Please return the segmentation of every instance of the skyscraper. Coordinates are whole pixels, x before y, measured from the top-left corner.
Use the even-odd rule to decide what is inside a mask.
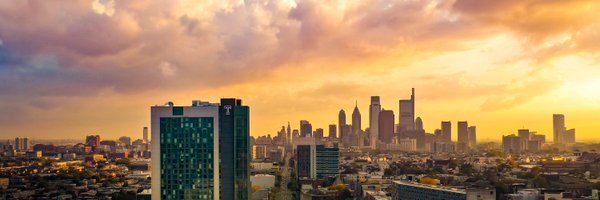
[[[417,117],[415,121],[415,130],[424,130],[424,127],[422,119],[419,117]]]
[[[369,107],[369,123],[370,141],[370,145],[372,149],[377,149],[377,142],[379,138],[379,115],[381,111],[380,97],[378,96],[372,96],[371,99],[371,103]]]
[[[571,144],[576,142],[575,129],[571,129],[567,130],[565,123],[565,116],[561,114],[554,114],[553,117],[553,129],[554,143],[557,144]]]
[[[292,138],[291,131],[290,122],[288,122],[287,129],[287,138],[286,136],[287,140],[287,143],[290,144],[292,143]]]
[[[175,106],[171,103],[168,105],[151,107],[152,165],[152,171],[154,175],[152,181],[152,196],[153,200],[169,199],[249,199],[250,190],[249,171],[250,148],[249,133],[249,106],[241,106],[241,100],[235,99],[221,99],[221,104],[197,101],[193,101],[192,106]]]
[[[317,128],[314,133],[313,136],[313,137],[321,139],[324,137],[324,130],[321,128]]]
[[[562,135],[566,129],[565,123],[565,119],[564,115],[560,114],[554,114],[553,117],[553,139],[555,144],[559,144],[563,143],[562,139]]]
[[[361,119],[361,115],[356,103],[356,105],[352,114],[352,131],[351,135],[352,139],[354,145],[359,146],[360,146],[364,145],[364,141],[362,137]]]
[[[466,121],[458,121],[457,125],[458,141],[458,150],[460,151],[464,151],[468,150],[469,146],[469,139],[468,126],[468,122]]]
[[[469,141],[469,146],[472,148],[476,147],[477,143],[477,139],[476,126],[470,126],[468,127]]]
[[[451,136],[452,135],[451,122],[449,121],[442,121],[441,126],[441,138],[442,142],[449,143],[453,142],[452,141]]]
[[[86,142],[85,144],[89,146],[95,147],[100,145],[100,136],[98,135],[88,135],[90,136],[86,136]]]
[[[143,140],[146,144],[147,143],[149,142],[148,137],[148,127],[143,127]]]
[[[25,151],[29,150],[30,147],[29,143],[29,139],[25,137],[22,138],[18,137],[16,139],[15,137],[15,142],[14,149],[17,151]]]
[[[339,135],[340,141],[344,141],[348,135],[347,129],[345,128],[346,124],[346,115],[344,110],[342,108],[339,112],[338,117],[338,125]]]
[[[297,165],[298,173],[298,177],[303,178],[309,178],[313,179],[318,178],[337,177],[339,174],[339,149],[336,147],[328,148],[323,145],[298,145],[297,150],[297,156],[298,160]]]
[[[393,143],[392,142],[392,140],[394,136],[394,126],[395,118],[394,114],[392,110],[385,110],[385,109],[380,112],[379,117],[379,132],[378,139],[383,142],[387,144]]]
[[[306,120],[301,120],[300,123],[300,137],[312,137],[312,125]]]
[[[411,99],[405,100],[399,100],[399,128],[398,132],[401,133],[404,131],[414,129],[415,115],[415,90],[416,89],[412,88],[412,92]]]
[[[334,124],[330,124],[329,127],[329,133],[328,137],[333,139],[337,138],[337,132],[336,127],[338,127]]]

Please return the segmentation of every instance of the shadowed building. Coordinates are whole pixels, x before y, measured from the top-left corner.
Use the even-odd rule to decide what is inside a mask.
[[[382,110],[379,115],[379,137],[378,139],[384,143],[388,144],[392,143],[392,140],[394,136],[394,125],[395,119],[394,114],[392,110]]]
[[[412,88],[412,94],[410,99],[406,100],[399,100],[399,128],[398,132],[401,133],[404,131],[414,129],[415,115],[415,90],[416,89]]]
[[[372,96],[371,99],[371,103],[369,107],[369,127],[370,143],[370,147],[373,149],[377,149],[377,142],[379,138],[380,129],[379,128],[379,118],[381,110],[380,97],[378,96]]]

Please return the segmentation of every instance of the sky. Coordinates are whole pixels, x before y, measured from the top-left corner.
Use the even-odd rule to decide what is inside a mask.
[[[344,109],[349,117],[356,101],[362,113],[363,128],[368,126],[368,106],[371,95],[381,96],[383,108],[398,111],[398,100],[409,98],[411,88],[416,88],[416,110],[429,133],[440,127],[441,120],[465,120],[478,127],[478,140],[500,140],[502,135],[515,133],[520,128],[527,128],[552,137],[552,113],[565,114],[567,128],[576,128],[578,140],[600,140],[600,1],[594,0],[338,0],[321,1],[313,0],[250,0],[246,1],[144,0],[129,1],[97,0],[59,1],[29,0],[25,1],[0,1],[0,138],[26,137],[42,139],[85,139],[85,135],[96,134],[113,139],[125,135],[140,139],[143,126],[149,126],[150,106],[172,101],[176,104],[189,105],[192,100],[218,101],[221,97],[238,97],[251,107],[251,136],[273,134],[289,122],[297,129],[301,119],[309,120],[315,128],[337,123],[338,110]]]

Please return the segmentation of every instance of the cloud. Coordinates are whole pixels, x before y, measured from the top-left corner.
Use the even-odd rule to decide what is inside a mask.
[[[533,41],[539,42],[550,36],[570,31],[575,31],[597,22],[598,16],[597,10],[600,8],[600,2],[593,0],[571,0],[567,1],[557,0],[506,0],[502,1],[486,0],[457,0],[453,6],[454,10],[458,13],[466,20],[479,22],[482,26],[489,25],[505,27],[515,31]]]
[[[172,63],[166,62],[161,62],[158,67],[163,75],[167,77],[174,76],[175,74],[175,67],[170,64]]]
[[[513,77],[504,77],[503,81],[488,83],[484,80],[461,75],[432,74],[428,82],[411,83],[403,79],[413,80],[412,74],[402,74],[392,81],[386,74],[428,58],[480,47],[473,44],[507,32],[524,44],[517,50],[526,52],[514,61],[547,60],[570,54],[587,54],[598,57],[598,2],[593,0],[569,1],[549,0],[517,0],[393,1],[377,0],[355,1],[333,0],[325,4],[317,0],[289,1],[262,0],[252,1],[139,0],[135,1],[91,0],[49,3],[40,0],[14,2],[0,1],[0,101],[20,99],[36,99],[35,104],[24,101],[13,101],[25,110],[36,110],[66,106],[55,99],[94,97],[109,91],[121,95],[132,95],[167,89],[172,92],[163,96],[202,91],[224,92],[214,89],[254,85],[241,91],[262,89],[260,94],[269,94],[273,87],[293,99],[309,98],[306,94],[332,99],[379,92],[394,92],[392,84],[413,84],[433,89],[419,93],[428,99],[451,98],[474,98],[498,94],[497,100],[491,99],[481,107],[490,110],[511,108],[531,98],[521,90],[513,88]],[[526,88],[546,92],[549,88],[536,88],[535,84],[554,84],[536,80],[524,83]],[[568,39],[555,43],[549,41],[558,35],[566,35]],[[263,101],[277,101],[277,95],[271,94]],[[535,63],[525,69],[536,68],[543,64]],[[295,91],[286,91],[281,84]],[[460,69],[460,63],[452,64]],[[9,108],[1,107],[0,112]],[[480,66],[487,69],[493,66]]]

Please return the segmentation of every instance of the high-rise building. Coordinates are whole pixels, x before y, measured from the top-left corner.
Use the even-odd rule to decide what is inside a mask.
[[[292,132],[292,137],[295,138],[299,137],[299,130],[298,129],[294,129]]]
[[[22,138],[23,143],[22,144],[22,150],[24,151],[28,151],[30,148],[30,143],[28,138],[27,137],[23,137],[25,138]]]
[[[322,178],[339,177],[339,149],[337,146],[331,147],[326,147],[323,145],[316,145],[315,152],[316,160],[315,158],[316,164],[316,178]]]
[[[297,156],[298,160],[297,164],[298,176],[300,178],[308,178],[313,179],[318,178],[337,177],[339,174],[339,149],[336,147],[328,148],[323,145],[298,145],[297,150]]]
[[[468,122],[466,121],[458,121],[457,125],[458,141],[457,146],[458,144],[458,151],[467,151],[469,148],[469,141],[468,126]]]
[[[311,178],[316,177],[316,161],[313,159],[316,159],[316,155],[313,156],[312,153],[316,153],[315,149],[314,151],[315,146],[313,145],[298,145],[296,149],[297,157],[297,176],[300,178]]]
[[[504,152],[509,153],[520,153],[526,151],[527,140],[514,134],[512,134],[507,136],[503,136],[502,140],[502,144]]]
[[[291,144],[292,142],[292,138],[291,131],[290,122],[288,122],[287,129],[287,138],[286,136],[287,140],[287,144]]]
[[[372,149],[377,149],[377,142],[379,138],[379,117],[381,110],[380,97],[378,96],[372,96],[371,99],[371,103],[369,107],[369,125],[370,141],[370,145]]]
[[[25,137],[23,138],[18,137],[16,138],[15,139],[14,150],[23,152],[28,150],[30,149],[29,140],[29,139]]]
[[[338,129],[340,132],[340,138],[341,140],[343,136],[341,135],[345,135],[342,131],[343,128],[342,128],[345,124],[346,126],[346,115],[344,110],[343,109],[339,111],[338,118]]]
[[[301,120],[300,123],[300,136],[303,137],[312,137],[312,125],[306,120]]]
[[[324,130],[321,128],[317,128],[314,133],[313,136],[316,138],[322,139],[324,136]]]
[[[126,136],[123,136],[119,138],[119,142],[120,142],[126,146],[131,146],[131,138]]]
[[[340,136],[340,140],[344,147],[348,147],[352,146],[352,139],[351,135],[352,131],[352,126],[347,124],[342,126],[341,125]]]
[[[362,137],[361,117],[360,111],[359,110],[356,103],[356,105],[352,114],[352,131],[351,135],[352,139],[352,142],[354,146],[362,146],[364,145],[364,141]]]
[[[388,144],[392,143],[392,140],[394,136],[394,126],[395,118],[394,114],[392,110],[385,110],[385,109],[380,112],[379,117],[379,134],[378,139],[384,143]]]
[[[554,143],[557,144],[571,144],[576,142],[575,135],[575,129],[571,129],[567,130],[565,123],[565,116],[561,114],[554,114],[553,117],[553,135]]]
[[[576,142],[575,129],[568,129],[570,130],[566,130],[563,135],[563,142],[568,144],[572,144]]]
[[[447,143],[451,143],[452,141],[451,137],[452,133],[451,122],[449,121],[442,121],[441,126],[441,141]]]
[[[15,138],[14,148],[16,151],[20,151],[22,145],[22,141],[21,138],[17,137],[18,138]]]
[[[414,129],[415,115],[415,90],[416,89],[412,88],[412,94],[410,99],[406,100],[399,100],[399,128],[398,132],[401,133],[404,131]]]
[[[337,137],[337,126],[334,124],[330,124],[329,127],[329,133],[328,137],[332,139],[338,138]]]
[[[143,127],[143,141],[146,143],[150,142],[149,141],[148,131],[148,127]]]
[[[98,135],[90,135],[86,137],[86,142],[85,144],[89,146],[95,147],[100,146],[100,136]]]
[[[249,169],[250,154],[249,127],[249,106],[242,106],[240,99],[221,99],[221,104],[197,101],[193,101],[192,106],[175,106],[171,103],[164,106],[151,106],[152,168],[152,173],[156,175],[152,179],[152,196],[153,200],[166,199],[249,199],[250,190]]]
[[[553,117],[553,136],[554,142],[555,144],[559,144],[563,143],[562,139],[562,135],[566,129],[565,124],[565,119],[564,115],[560,114],[554,114]]]
[[[415,130],[424,130],[424,127],[422,119],[419,117],[417,117],[415,121]]]
[[[469,146],[472,148],[476,147],[477,143],[477,139],[476,126],[469,126],[468,128],[469,142]]]

